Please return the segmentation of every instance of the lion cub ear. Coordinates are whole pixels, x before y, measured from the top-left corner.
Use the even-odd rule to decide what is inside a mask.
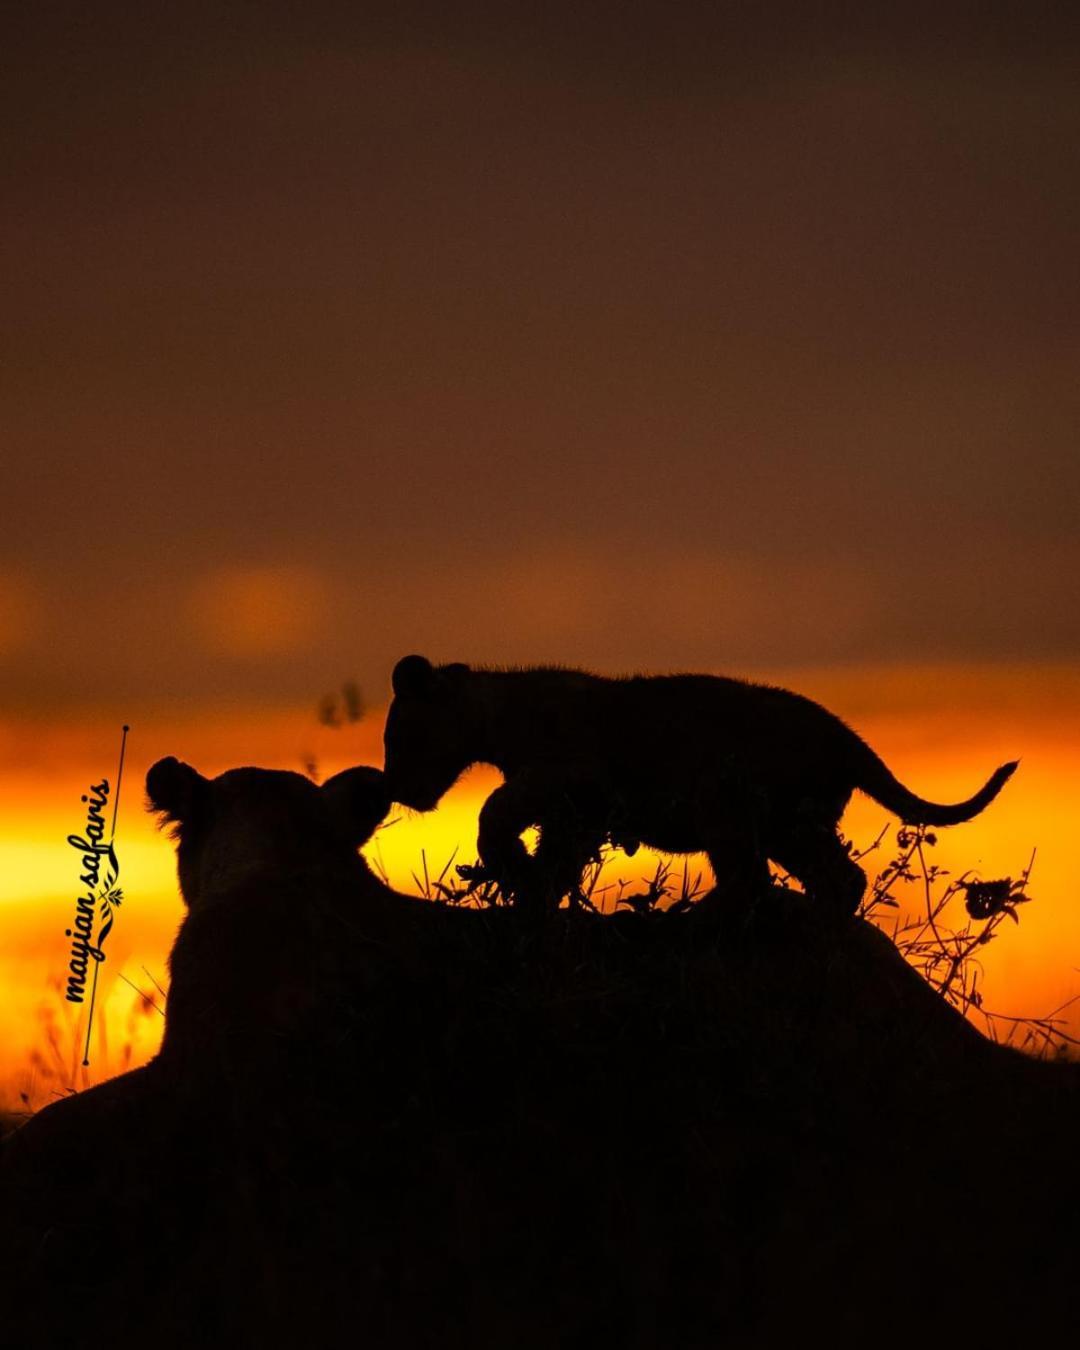
[[[357,847],[367,842],[390,810],[391,802],[382,771],[372,767],[360,766],[339,772],[321,785],[320,791],[331,813],[352,844]]]
[[[150,809],[163,814],[170,821],[181,823],[188,819],[208,789],[209,783],[197,770],[173,757],[168,757],[158,761],[149,769],[146,779],[146,790]]]
[[[435,669],[427,658],[414,654],[405,657],[398,661],[392,673],[392,687],[395,695],[412,696],[421,696],[429,693],[435,682]]]

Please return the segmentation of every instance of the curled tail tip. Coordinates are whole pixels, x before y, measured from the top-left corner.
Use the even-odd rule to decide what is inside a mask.
[[[1020,760],[1008,762],[1002,765],[992,774],[985,787],[972,802],[982,799],[981,809],[996,797],[1018,768]]]

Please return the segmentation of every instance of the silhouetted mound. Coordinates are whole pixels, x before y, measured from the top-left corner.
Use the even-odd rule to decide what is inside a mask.
[[[343,949],[342,975],[321,1006],[309,1006],[288,1034],[248,1029],[250,1056],[203,1072],[162,1061],[45,1110],[7,1144],[3,1170],[5,1319],[14,1344],[459,1347],[463,1350],[784,1345],[811,1338],[835,1345],[1022,1333],[1025,1344],[1052,1344],[1074,1320],[1080,1086],[1074,1066],[1039,1064],[987,1043],[924,984],[882,934],[858,919],[824,925],[820,909],[787,892],[721,924],[703,914],[597,917],[563,912],[525,921],[517,911],[466,911],[408,902],[372,889],[372,907]],[[246,915],[287,947],[294,903],[283,891]]]

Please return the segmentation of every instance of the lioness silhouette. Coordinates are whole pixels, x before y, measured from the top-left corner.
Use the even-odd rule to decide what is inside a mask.
[[[174,828],[180,889],[188,909],[169,959],[171,979],[160,1060],[183,1070],[232,1074],[238,1064],[257,1065],[259,1049],[294,1039],[297,1028],[311,1022],[347,976],[343,965],[352,922],[366,900],[383,891],[356,850],[369,839],[391,805],[380,771],[364,766],[346,770],[319,786],[296,773],[240,767],[210,779],[171,756],[152,765],[146,779],[148,806]]]
[[[436,666],[420,655],[409,655],[397,663],[385,731],[385,780],[393,800],[420,811],[432,810],[466,768],[481,761],[497,767],[507,780],[486,801],[480,813],[478,851],[485,870],[520,901],[549,904],[578,884],[582,866],[606,838],[633,846],[639,841],[666,853],[706,852],[717,880],[713,895],[754,893],[770,884],[769,859],[799,880],[809,895],[844,912],[854,912],[865,891],[866,877],[837,835],[837,825],[853,791],[859,789],[909,824],[944,826],[970,820],[990,803],[1016,768],[1016,762],[1002,765],[973,797],[948,806],[922,799],[900,783],[874,751],[845,723],[814,701],[787,690],[731,678],[692,674],[607,678],[567,668],[475,669],[460,663]],[[520,835],[534,824],[540,827],[539,845],[531,857]]]

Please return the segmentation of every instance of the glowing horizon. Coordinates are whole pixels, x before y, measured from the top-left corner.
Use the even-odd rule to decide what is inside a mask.
[[[112,770],[120,720],[101,708],[80,717],[0,724],[0,828],[5,866],[0,901],[0,984],[5,994],[0,1032],[0,1106],[17,1107],[23,1090],[37,1107],[54,1091],[95,1081],[151,1057],[160,1038],[161,1019],[132,983],[161,1003],[153,983],[167,984],[166,957],[184,909],[176,891],[174,849],[143,808],[143,779],[150,762],[173,753],[211,776],[244,763],[297,770],[314,759],[323,778],[352,763],[381,763],[382,708],[373,708],[362,721],[335,731],[316,722],[312,707],[189,708],[170,713],[161,708],[134,715],[117,836],[125,898],[101,973],[100,1018],[89,1074],[61,1083],[79,1027],[78,1010],[63,1002],[57,982],[66,964],[64,931],[77,885],[76,859],[64,839],[79,823],[79,797],[92,779]],[[984,877],[1017,876],[1037,849],[1030,904],[1023,909],[1020,924],[986,948],[983,960],[987,1001],[997,1012],[1040,1017],[1080,993],[1080,912],[1073,902],[1072,824],[1080,807],[1075,768],[1080,751],[1080,669],[1069,667],[952,667],[872,667],[777,673],[769,677],[818,699],[858,728],[904,782],[924,796],[953,801],[970,795],[999,763],[1019,756],[1021,769],[982,817],[940,834],[933,860],[954,872],[974,868]],[[477,767],[454,788],[437,811],[423,817],[396,810],[364,853],[384,866],[394,888],[413,893],[423,850],[432,876],[457,852],[455,862],[474,858],[476,813],[498,777],[494,770]],[[857,795],[844,820],[844,833],[864,847],[892,819],[879,805]],[[617,854],[604,879],[635,881],[652,870],[655,856],[645,851],[631,862]],[[1080,1006],[1068,1011],[1069,1029],[1080,1030]],[[888,849],[865,862],[871,879]]]

